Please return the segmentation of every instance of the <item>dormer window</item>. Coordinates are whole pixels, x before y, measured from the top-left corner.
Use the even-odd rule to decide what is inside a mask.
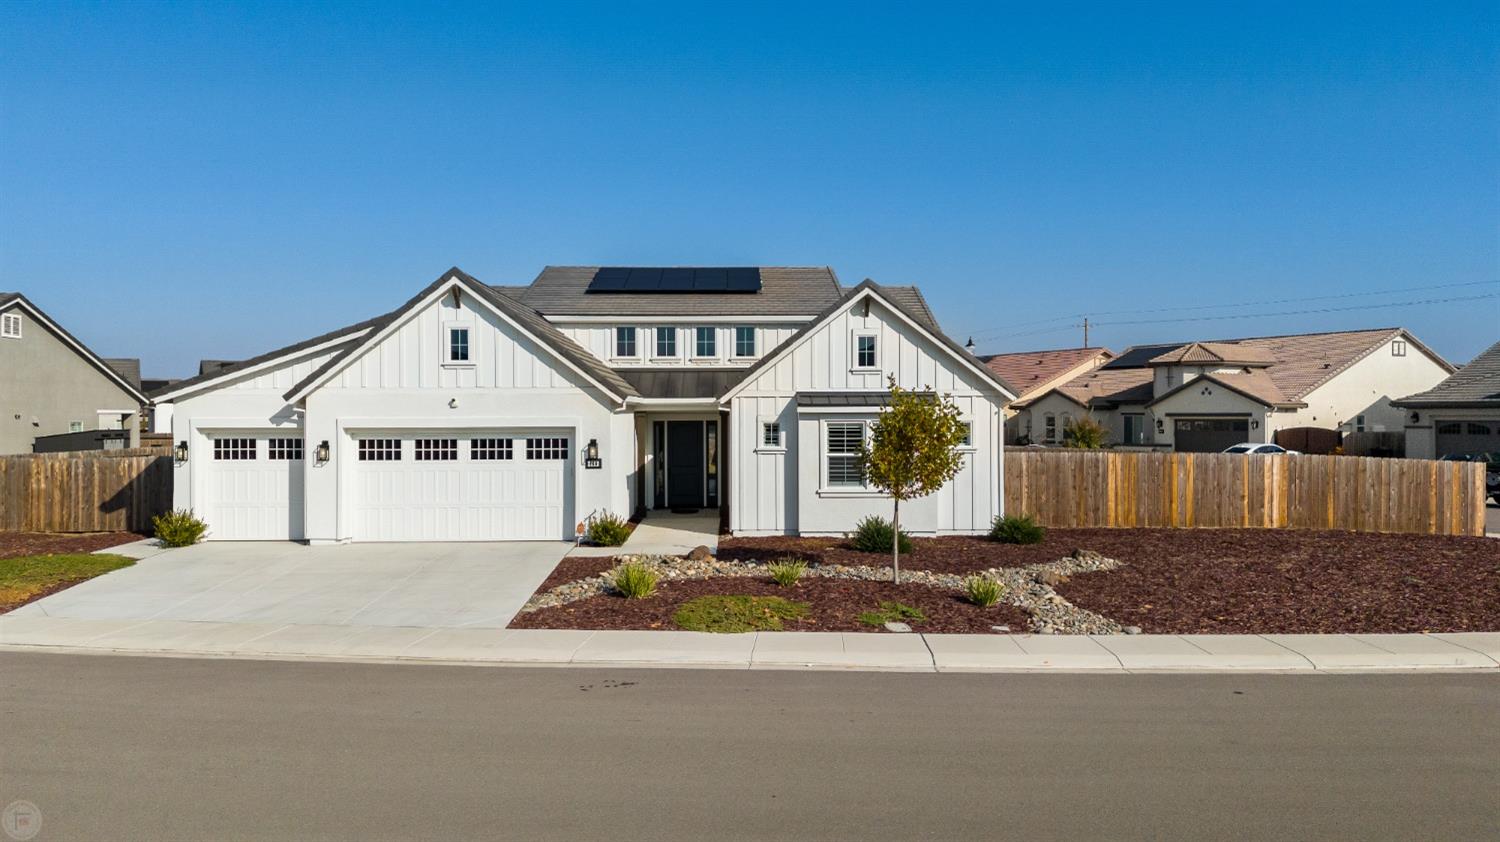
[[[0,337],[18,339],[22,337],[22,319],[20,315],[16,313],[7,313],[0,316]]]
[[[878,339],[878,334],[871,332],[859,332],[854,335],[853,340],[854,362],[853,368],[859,370],[870,370],[879,368]]]
[[[471,352],[471,335],[469,326],[451,326],[446,327],[446,339],[444,361],[445,365],[460,366],[472,365]]]
[[[638,356],[637,345],[637,332],[635,327],[622,327],[615,328],[615,357],[632,359]]]

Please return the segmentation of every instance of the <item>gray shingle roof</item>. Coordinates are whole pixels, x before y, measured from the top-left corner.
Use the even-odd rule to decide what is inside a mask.
[[[918,287],[912,286],[888,286],[882,285],[881,290],[888,299],[902,307],[908,315],[930,329],[940,331],[941,328],[935,316]],[[843,291],[847,294],[853,291],[854,287],[846,287]]]
[[[152,392],[152,397],[179,392],[204,382],[243,370],[280,357],[292,354],[347,336],[351,337],[370,327],[382,317],[377,317],[328,332],[312,338],[240,361],[200,360],[200,373],[196,376],[174,381]]]
[[[763,289],[756,293],[658,293],[654,294],[585,292],[600,266],[547,266],[528,287],[498,287],[497,293],[516,300],[546,317],[573,315],[644,316],[670,314],[693,315],[813,315],[842,298],[843,292],[833,271],[830,267],[759,267]]]
[[[140,371],[140,360],[136,358],[104,358],[104,362],[114,371],[139,391],[142,386]]]
[[[1468,406],[1479,407],[1500,406],[1500,342],[1496,342],[1471,362],[1431,389],[1407,397],[1393,403],[1398,406]]]

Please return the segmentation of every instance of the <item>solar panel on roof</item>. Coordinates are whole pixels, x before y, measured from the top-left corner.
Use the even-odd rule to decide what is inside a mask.
[[[760,290],[761,286],[760,271],[755,268],[728,268],[727,273],[727,290],[731,292],[754,292]]]
[[[598,270],[588,287],[589,291],[617,291],[625,289],[629,274],[629,269],[606,267]]]
[[[597,269],[586,290],[591,293],[758,293],[762,287],[760,269],[753,267],[726,268],[720,267],[604,267]]]
[[[663,292],[685,292],[692,291],[694,287],[694,269],[687,267],[674,267],[661,270],[661,281],[658,289]]]
[[[631,269],[628,282],[626,287],[627,291],[634,291],[654,292],[659,290],[662,272],[660,268],[639,267]]]
[[[694,271],[693,291],[722,292],[727,290],[727,270],[722,268],[699,268]]]

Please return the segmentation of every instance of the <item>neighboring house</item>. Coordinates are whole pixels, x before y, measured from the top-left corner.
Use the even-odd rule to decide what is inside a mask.
[[[1131,347],[1103,365],[1031,399],[1023,411],[1035,443],[1059,444],[1068,421],[1089,415],[1106,427],[1109,442],[1116,446],[1216,453],[1238,442],[1271,442],[1279,429],[1314,427],[1354,432],[1402,430],[1404,412],[1391,404],[1395,397],[1435,385],[1455,369],[1402,328],[1379,329],[1168,344]]]
[[[39,449],[88,449],[133,446],[138,442],[138,418],[143,406],[149,403],[138,383],[138,361],[118,361],[127,373],[122,374],[70,334],[20,293],[0,293],[0,455],[33,452],[39,438],[65,436],[61,441],[43,442]],[[136,381],[129,380],[129,363],[135,363]],[[59,448],[51,444],[77,445]]]
[[[997,354],[979,357],[988,367],[1019,392],[1018,398],[1006,408],[1005,442],[1009,444],[1028,443],[1034,440],[1034,432],[1024,426],[1031,415],[1024,411],[1032,399],[1099,367],[1114,357],[1113,353],[1104,348],[1082,348]]]
[[[719,508],[726,527],[738,534],[839,534],[868,513],[888,514],[889,500],[865,485],[856,454],[887,395],[887,379],[952,395],[971,428],[967,465],[944,490],[903,507],[903,527],[926,534],[983,532],[1001,509],[1001,409],[1014,394],[1003,380],[944,335],[916,289],[865,283],[845,289],[829,268],[548,267],[527,287],[490,287],[454,268],[390,313],[256,357],[214,368],[163,389],[157,403],[173,404],[173,429],[180,453],[174,503],[202,514],[214,539],[305,539],[315,542],[348,541],[562,539],[592,513]]]
[[[1395,406],[1408,412],[1405,421],[1406,456],[1412,458],[1437,458],[1445,455],[1500,451],[1500,342],[1497,342],[1464,367],[1428,390],[1407,396],[1395,402]]]

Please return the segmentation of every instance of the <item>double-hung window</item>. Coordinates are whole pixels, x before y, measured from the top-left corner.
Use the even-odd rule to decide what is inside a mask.
[[[825,452],[827,479],[827,488],[863,489],[865,482],[861,453],[867,424],[862,421],[830,421],[825,424]]]
[[[756,353],[756,335],[754,326],[737,326],[735,330],[735,356],[741,358],[755,357]]]
[[[878,335],[872,332],[862,332],[854,335],[853,341],[854,363],[853,368],[863,370],[879,368]]]
[[[677,358],[677,327],[657,327],[655,333],[655,358]]]
[[[695,328],[694,356],[698,358],[713,358],[717,356],[716,343],[716,328],[705,326]]]
[[[447,330],[447,342],[444,360],[447,364],[456,365],[471,365],[471,354],[470,329],[465,326],[449,326]]]
[[[620,326],[615,329],[615,354],[616,358],[632,359],[637,357],[637,333],[635,327]]]

